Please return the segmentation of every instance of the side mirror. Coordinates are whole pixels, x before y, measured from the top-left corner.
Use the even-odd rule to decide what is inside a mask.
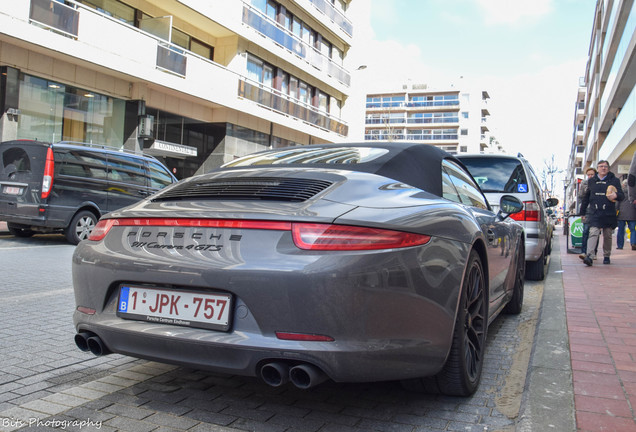
[[[548,198],[546,201],[546,207],[553,207],[558,205],[559,201],[557,198]]]
[[[513,196],[509,195],[503,195],[500,200],[499,207],[499,215],[501,215],[503,219],[511,214],[519,212],[523,210],[523,203],[517,198]]]

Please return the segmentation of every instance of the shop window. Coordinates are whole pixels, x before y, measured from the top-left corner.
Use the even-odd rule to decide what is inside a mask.
[[[125,108],[125,101],[25,74],[20,74],[19,83],[19,107],[21,112],[17,135],[19,139],[33,139],[50,142],[55,142],[63,140],[92,143],[120,147],[123,143]]]

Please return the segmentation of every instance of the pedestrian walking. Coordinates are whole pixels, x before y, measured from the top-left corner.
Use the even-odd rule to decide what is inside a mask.
[[[636,208],[632,202],[628,197],[628,182],[625,178],[622,183],[623,192],[626,198],[620,201],[617,220],[618,220],[617,241],[617,249],[623,249],[624,244],[626,227],[629,227],[631,249],[636,251],[636,235],[635,231],[636,227]]]
[[[584,215],[584,222],[590,223],[590,231],[588,239],[586,256],[583,261],[587,266],[591,266],[593,263],[592,251],[598,246],[600,234],[603,234],[603,264],[611,264],[610,260],[612,244],[612,234],[617,225],[616,202],[625,199],[620,182],[616,176],[609,169],[609,162],[605,160],[600,160],[597,165],[597,174],[588,180],[588,186],[582,198],[580,213],[585,215],[589,206],[593,207],[589,218]]]
[[[586,221],[588,220],[592,213],[592,208],[588,206],[588,209],[586,213],[582,218],[583,224],[583,228],[581,248],[581,253],[578,258],[584,259],[586,255],[590,226]],[[596,169],[592,167],[588,167],[585,173],[586,177],[581,184],[580,188],[579,199],[580,204],[582,200],[582,197],[586,192],[588,186],[588,182],[590,178],[594,177],[597,173]],[[596,258],[597,249],[594,252],[593,258]]]

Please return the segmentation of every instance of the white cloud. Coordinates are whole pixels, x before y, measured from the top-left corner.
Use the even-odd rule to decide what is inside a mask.
[[[527,18],[533,18],[545,15],[551,12],[553,8],[553,0],[476,0],[476,3],[481,9],[487,24],[502,24],[506,25],[517,24]]]

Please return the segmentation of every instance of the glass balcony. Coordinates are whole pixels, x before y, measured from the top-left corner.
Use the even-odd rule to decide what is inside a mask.
[[[31,0],[30,7],[29,18],[30,22],[34,23],[41,26],[61,33],[69,37],[77,38],[78,34],[79,12],[73,7],[56,1],[46,0]]]
[[[281,113],[306,121],[308,123],[324,129],[344,136],[348,136],[348,126],[343,122],[316,108],[301,101],[283,94],[274,89],[268,87],[243,77],[239,81],[238,95],[244,98],[252,101]]]
[[[331,76],[349,87],[351,78],[349,73],[319,51],[302,40],[264,15],[259,11],[246,4],[244,5],[242,21],[244,23],[306,61],[313,66]]]
[[[396,140],[419,141],[440,141],[457,140],[459,135],[453,134],[441,134],[437,135],[425,134],[409,134],[405,135],[400,133],[391,133],[388,132],[379,134],[375,133],[365,133],[365,140]]]
[[[309,0],[317,9],[323,13],[337,25],[346,33],[351,37],[353,33],[353,26],[351,22],[329,2],[322,0]]]
[[[173,45],[161,43],[157,46],[157,57],[156,64],[158,68],[168,71],[180,76],[185,77],[186,73],[187,58],[182,49],[179,49]]]

